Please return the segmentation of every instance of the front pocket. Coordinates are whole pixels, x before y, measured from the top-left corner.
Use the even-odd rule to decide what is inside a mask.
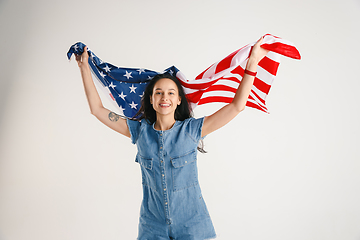
[[[142,184],[150,187],[154,190],[156,191],[155,172],[153,168],[153,159],[151,158],[145,158],[138,154],[136,157],[136,162],[138,162],[139,163],[141,167],[142,177]]]
[[[196,159],[196,150],[193,150],[181,156],[175,157],[170,157],[170,158],[172,165],[172,170],[173,190],[176,191],[184,189],[195,185],[198,184],[197,170]]]

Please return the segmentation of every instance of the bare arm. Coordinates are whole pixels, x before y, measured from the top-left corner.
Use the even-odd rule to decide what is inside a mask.
[[[233,101],[229,104],[223,107],[213,114],[209,116],[205,117],[202,129],[202,137],[207,135],[212,132],[222,127],[232,120],[234,117],[244,110],[247,100],[252,88],[255,77],[247,74],[244,74],[243,78],[235,94]],[[254,46],[246,66],[246,69],[250,71],[255,72],[260,61],[269,51],[259,47],[263,39],[262,37]]]
[[[80,69],[81,74],[83,82],[85,93],[87,98],[91,113],[107,126],[116,131],[128,137],[131,137],[128,127],[126,123],[126,120],[122,118],[118,115],[103,107],[103,105],[100,98],[93,81],[92,78],[89,64],[88,63],[88,58],[87,47],[85,47],[83,55],[76,55],[76,60]]]

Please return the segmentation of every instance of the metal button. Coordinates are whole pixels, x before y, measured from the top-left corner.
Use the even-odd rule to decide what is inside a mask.
[[[165,202],[165,206],[166,205],[169,203]]]
[[[166,188],[164,188],[164,191],[166,191]]]
[[[184,162],[187,163],[187,161]]]

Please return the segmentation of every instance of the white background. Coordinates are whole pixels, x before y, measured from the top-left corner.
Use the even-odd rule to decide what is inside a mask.
[[[291,1],[282,0],[268,1],[229,1],[176,1],[154,0],[114,1],[34,0],[30,1],[4,0],[0,3],[0,235],[0,240],[60,240],[135,239],[142,193],[140,167],[133,161],[137,150],[128,139],[107,128],[90,114],[76,61],[67,61],[66,53],[71,45],[78,41],[84,42],[101,58],[117,66],[142,67],[160,71],[172,65],[178,66],[190,80],[214,62],[267,33],[277,35],[294,43],[302,55],[302,61],[283,58],[276,78],[267,100],[270,115],[248,107],[228,125],[205,138],[206,155],[199,154],[199,174],[204,197],[208,206],[219,239],[278,240],[360,240],[360,215],[359,88],[359,42],[360,0],[318,1],[313,0]],[[195,109],[195,117],[211,114],[222,104],[210,104]]]

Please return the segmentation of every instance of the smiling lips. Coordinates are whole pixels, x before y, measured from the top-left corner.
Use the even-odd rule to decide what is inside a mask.
[[[161,108],[162,107],[170,107],[170,104],[159,104]]]

